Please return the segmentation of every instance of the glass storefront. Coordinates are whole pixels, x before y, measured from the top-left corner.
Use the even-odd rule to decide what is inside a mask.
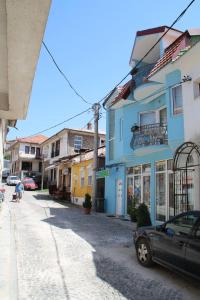
[[[145,203],[150,209],[150,179],[151,165],[149,164],[145,164],[143,165],[139,165],[134,167],[128,168],[127,169],[127,208],[128,208],[131,202],[131,200],[134,196],[137,200],[137,203]]]

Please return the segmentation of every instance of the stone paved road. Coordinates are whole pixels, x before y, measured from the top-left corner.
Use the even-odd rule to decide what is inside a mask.
[[[46,195],[35,192],[25,192],[22,203],[17,204],[10,201],[13,188],[9,186],[6,193],[7,201],[4,206],[0,219],[0,248],[4,250],[0,254],[0,264],[5,267],[0,269],[0,300],[27,300],[31,299],[38,300],[63,300],[67,299],[82,300],[126,299],[141,300],[183,300],[189,299],[194,300],[199,299],[200,292],[196,283],[189,279],[185,279],[158,266],[151,269],[142,268],[137,262],[132,244],[132,229],[129,223],[109,218],[101,214],[83,215],[81,210],[75,207],[62,205],[51,200]]]

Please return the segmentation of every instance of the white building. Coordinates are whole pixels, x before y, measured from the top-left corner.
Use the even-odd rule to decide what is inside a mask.
[[[33,80],[37,63],[42,41],[51,3],[51,0],[36,0],[32,1],[26,0],[15,1],[11,0],[0,0],[0,63],[1,67],[0,72],[0,174],[2,173],[3,163],[3,146],[9,126],[15,126],[17,119],[25,119],[26,117]]]
[[[36,136],[25,138],[18,139],[12,144],[10,148],[11,154],[11,174],[19,176],[21,178],[40,175],[41,177],[42,171],[42,164],[41,147],[41,143],[45,141],[48,138],[42,135],[37,135],[39,136]]]

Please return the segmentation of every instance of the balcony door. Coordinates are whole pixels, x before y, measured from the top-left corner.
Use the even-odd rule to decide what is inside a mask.
[[[150,112],[146,112],[140,113],[140,126],[148,125],[151,124],[155,124],[156,122],[156,112],[154,111],[148,111]]]
[[[164,109],[159,110],[159,116],[160,124],[162,125],[166,125],[167,123],[167,108],[162,108]]]

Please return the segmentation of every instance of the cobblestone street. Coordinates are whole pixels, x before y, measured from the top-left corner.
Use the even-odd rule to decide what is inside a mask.
[[[84,215],[80,208],[61,204],[49,199],[45,193],[31,192],[25,192],[21,203],[11,202],[11,195],[14,189],[13,187],[8,187],[6,193],[6,200],[0,215],[0,241],[1,253],[0,262],[2,267],[0,271],[0,300],[26,300],[30,299],[41,300],[62,300],[67,299],[84,300],[89,299],[93,300],[100,299],[169,300],[192,300],[199,299],[199,293],[198,284],[189,279],[184,278],[161,267],[157,266],[151,269],[145,269],[138,264],[132,242],[132,231],[133,225],[127,222],[107,217],[101,214]]]

